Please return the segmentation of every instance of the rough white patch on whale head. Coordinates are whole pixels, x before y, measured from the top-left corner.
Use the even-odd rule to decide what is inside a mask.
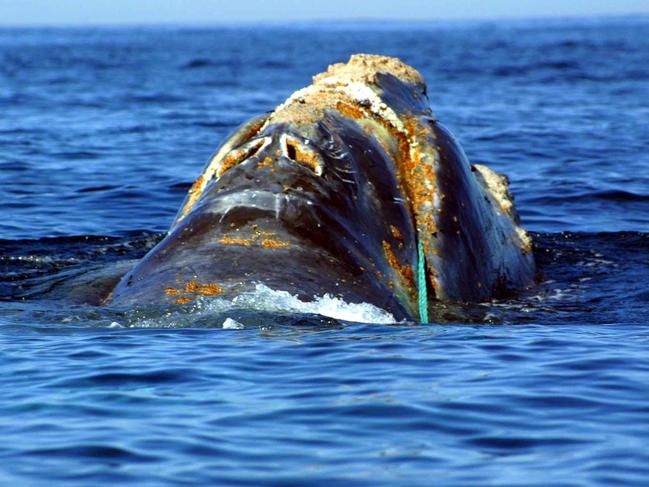
[[[324,90],[332,90],[341,92],[363,106],[367,107],[377,116],[390,124],[401,133],[406,133],[405,127],[402,121],[395,111],[384,102],[379,93],[370,85],[360,82],[349,82],[349,80],[335,76],[329,76],[320,80],[316,83],[300,89],[291,94],[287,99],[274,110],[274,113],[279,113],[295,102],[308,96]],[[272,123],[272,115],[266,121],[262,127],[262,131]]]
[[[286,108],[299,99],[304,97],[313,91],[313,84],[308,86],[300,89],[291,94],[285,101],[276,107],[273,111],[273,113],[278,113]],[[272,117],[268,117],[265,123],[261,126],[260,132],[262,131],[272,123],[271,120]]]
[[[396,129],[402,133],[406,133],[405,127],[402,121],[393,109],[388,106],[374,89],[366,84],[358,82],[354,82],[342,85],[337,85],[337,89],[351,97],[357,102],[362,105],[368,106],[373,113],[382,119],[386,121]]]

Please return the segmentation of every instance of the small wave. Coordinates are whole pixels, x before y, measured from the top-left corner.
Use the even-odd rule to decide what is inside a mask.
[[[85,187],[78,190],[77,189],[77,193],[83,193],[100,192],[112,190],[117,188],[120,186],[114,185],[102,185],[98,186],[95,186]]]
[[[181,67],[185,69],[192,69],[208,67],[220,67],[233,65],[231,60],[215,60],[204,58],[194,58],[182,65]]]
[[[37,448],[29,450],[25,450],[23,454],[36,457],[59,458],[65,458],[76,457],[85,458],[89,460],[115,461],[146,462],[152,462],[158,460],[156,457],[127,449],[123,447],[106,444],[81,444],[72,445],[56,448]]]
[[[194,326],[207,318],[222,317],[230,312],[244,310],[266,313],[287,314],[311,314],[346,321],[360,323],[391,324],[397,321],[392,314],[369,303],[349,303],[339,298],[326,294],[320,297],[316,296],[313,301],[304,301],[286,291],[274,290],[261,283],[257,283],[254,290],[240,294],[233,299],[217,298],[200,300],[194,305],[189,308],[190,314],[186,312],[172,312],[159,316],[147,318],[140,318],[137,314],[134,322],[127,326],[134,328],[172,328]],[[227,325],[233,322],[238,322],[227,316],[223,322],[226,328],[234,328]]]
[[[193,59],[185,64],[185,65],[182,67],[191,69],[192,68],[196,68],[208,66],[211,64],[210,60],[206,59]]]
[[[186,97],[167,93],[142,93],[128,96],[127,101],[138,103],[176,103],[186,101]]]
[[[499,77],[504,77],[526,75],[541,71],[560,71],[564,76],[566,71],[581,72],[582,68],[578,62],[569,60],[557,61],[545,61],[527,64],[509,65],[501,65],[494,68],[493,74]]]
[[[52,154],[52,156],[60,159],[67,160],[79,160],[96,159],[100,158],[103,154],[97,152],[91,151],[80,150],[78,151],[68,151],[56,152]]]
[[[538,204],[553,204],[558,201],[563,202],[573,202],[598,200],[616,202],[649,202],[649,195],[618,189],[611,189],[609,190],[601,190],[581,191],[577,193],[569,194],[564,193],[557,195],[545,195],[538,197],[530,198],[529,200]]]
[[[260,63],[260,66],[266,68],[282,70],[289,69],[293,67],[294,66],[290,63],[283,61],[272,60],[268,60]]]
[[[610,190],[606,191],[598,191],[589,196],[599,199],[611,201],[623,201],[644,202],[649,201],[649,195],[643,194],[639,194],[628,191],[620,190]]]
[[[301,301],[298,297],[287,292],[274,290],[262,284],[256,284],[254,292],[241,294],[232,301],[236,306],[257,309],[264,311],[284,311],[317,314],[336,319],[365,323],[374,323],[387,324],[396,322],[394,315],[368,303],[348,303],[341,299],[327,294],[321,297],[315,297],[314,301],[309,302]]]

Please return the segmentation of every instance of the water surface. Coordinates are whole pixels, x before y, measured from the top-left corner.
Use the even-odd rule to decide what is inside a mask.
[[[194,28],[0,29],[0,368],[0,481],[7,484],[140,485],[215,483],[246,485],[362,484],[381,485],[645,485],[649,476],[649,333],[646,326],[649,290],[649,19],[625,19],[492,23],[315,25]],[[430,325],[387,324],[382,313],[327,300],[311,307],[271,293],[249,296],[237,305],[203,300],[187,310],[140,309],[127,311],[65,302],[71,281],[94,285],[83,277],[111,266],[127,266],[159,241],[205,161],[226,135],[245,119],[273,108],[317,73],[359,51],[397,56],[420,70],[427,79],[432,110],[457,135],[470,159],[509,175],[525,227],[533,231],[543,283],[515,300],[474,305],[446,304],[435,308]],[[227,318],[236,319],[242,329],[222,329]]]

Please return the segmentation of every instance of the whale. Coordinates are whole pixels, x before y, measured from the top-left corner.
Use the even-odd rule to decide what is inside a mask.
[[[427,321],[430,308],[443,301],[480,302],[503,298],[533,286],[535,275],[532,238],[521,226],[507,178],[483,165],[471,164],[455,137],[431,112],[427,83],[417,70],[394,57],[358,53],[314,76],[312,84],[295,92],[273,110],[244,123],[223,142],[190,188],[166,236],[124,275],[105,302],[114,306],[134,306],[159,303],[183,307],[211,297],[233,298],[261,284],[273,290],[286,291],[306,302],[328,294],[350,303],[368,303],[391,313],[398,320]]]

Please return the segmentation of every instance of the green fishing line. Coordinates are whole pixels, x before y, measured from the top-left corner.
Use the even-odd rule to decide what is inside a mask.
[[[425,258],[422,243],[420,239],[418,242],[418,270],[417,274],[418,278],[418,303],[420,322],[424,323],[428,323],[428,308],[426,274]]]

